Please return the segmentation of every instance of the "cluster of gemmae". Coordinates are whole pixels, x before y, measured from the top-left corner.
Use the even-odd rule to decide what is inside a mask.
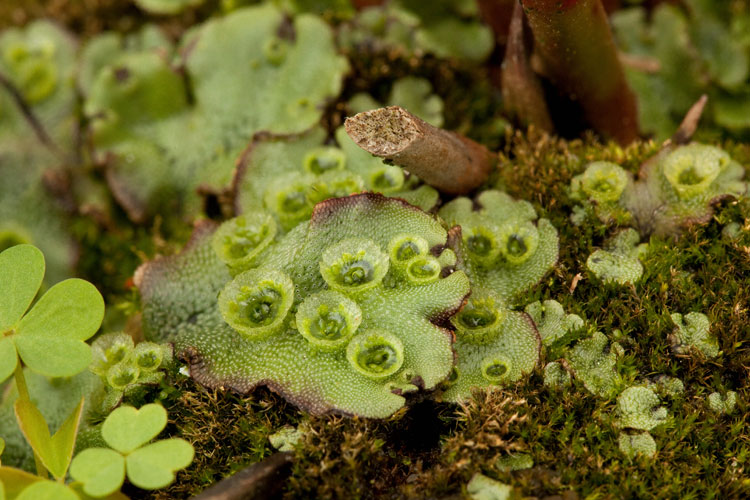
[[[474,199],[459,196],[431,215],[399,199],[371,193],[332,198],[307,207],[310,198],[305,194],[305,213],[292,217],[287,211],[292,184],[277,190],[278,196],[258,196],[250,182],[236,210],[242,214],[219,225],[201,222],[183,253],[149,262],[138,271],[136,280],[143,298],[145,332],[149,340],[174,343],[176,354],[189,361],[190,374],[202,383],[244,392],[265,383],[300,406],[316,413],[339,412],[374,417],[388,416],[404,405],[407,392],[436,389],[442,400],[458,402],[470,397],[473,389],[513,383],[534,370],[546,348],[587,326],[585,321],[553,300],[523,304],[523,295],[553,268],[558,258],[558,232],[547,219],[539,218],[532,205],[496,190],[484,190]],[[669,234],[686,224],[706,218],[716,200],[745,190],[737,164],[717,148],[695,144],[663,151],[646,163],[638,180],[614,163],[593,162],[572,182],[571,193],[583,204],[572,220],[580,224],[588,214],[630,225],[588,258],[587,266],[600,280],[624,285],[638,281],[643,273],[642,257],[649,251],[641,236]],[[626,389],[615,365],[625,349],[613,337],[595,331],[564,349],[564,357],[544,366],[545,385],[565,387],[575,376],[592,394],[609,399]],[[283,144],[273,142],[258,146],[251,174],[257,177],[271,159],[285,157],[284,168],[320,175],[320,171],[342,172],[347,159],[357,155],[301,138]],[[693,311],[684,317],[673,313],[676,329],[670,340],[676,353],[699,351],[708,356],[718,355],[717,340],[709,335],[707,317]],[[636,437],[623,433],[623,447]],[[644,207],[659,207],[646,217]],[[623,432],[633,431],[624,418]]]
[[[403,406],[405,393],[447,384],[444,399],[457,402],[470,396],[472,388],[514,381],[533,370],[540,356],[541,337],[529,315],[510,309],[517,294],[538,281],[557,261],[557,233],[547,220],[538,221],[532,206],[497,191],[485,191],[474,202],[462,197],[443,207],[438,218],[397,199],[369,193],[333,199],[317,204],[310,220],[283,234],[276,218],[268,212],[250,211],[218,225],[201,223],[183,254],[150,262],[139,270],[136,280],[143,296],[145,333],[153,340],[174,342],[176,352],[190,360],[190,374],[204,383],[246,391],[259,384],[268,384],[301,406],[315,412],[338,411],[368,416],[387,416]],[[511,214],[500,224],[497,213]]]

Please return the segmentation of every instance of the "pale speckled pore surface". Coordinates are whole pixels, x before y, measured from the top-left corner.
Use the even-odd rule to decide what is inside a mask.
[[[419,287],[387,277],[383,283],[355,299],[362,311],[362,322],[357,332],[380,328],[397,336],[404,346],[404,363],[399,371],[385,379],[372,379],[359,374],[348,363],[344,351],[322,352],[314,350],[292,325],[260,341],[247,340],[224,322],[216,305],[216,295],[231,278],[211,247],[213,224],[204,223],[198,226],[191,241],[181,254],[144,265],[137,274],[137,282],[143,298],[144,331],[148,339],[175,342],[175,353],[188,359],[191,375],[204,384],[246,392],[258,385],[266,384],[303,408],[315,413],[340,412],[372,417],[386,417],[404,405],[402,394],[422,387],[429,389],[447,377],[453,365],[452,334],[432,322],[441,323],[460,306],[469,290],[468,277],[459,271]],[[401,201],[369,193],[327,201],[318,205],[309,224],[300,225],[282,239],[258,269],[283,270],[295,283],[295,308],[304,297],[327,288],[319,270],[319,259],[325,249],[338,241],[354,237],[370,239],[386,251],[388,242],[395,236],[407,233],[425,238],[435,254],[440,252],[447,240],[447,232],[435,219]]]

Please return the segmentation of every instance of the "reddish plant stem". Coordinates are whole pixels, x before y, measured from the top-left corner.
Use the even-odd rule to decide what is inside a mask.
[[[602,0],[602,3],[605,10],[608,14],[613,12],[619,8],[621,7],[621,0]]]
[[[520,0],[522,4],[535,40],[535,48],[540,56],[544,71],[554,84],[580,105],[587,121],[596,131],[624,145],[638,138],[637,106],[635,98],[627,84],[622,66],[618,58],[614,41],[601,0]]]
[[[554,127],[547,106],[543,88],[538,77],[532,70],[529,57],[528,28],[525,23],[523,10],[520,3],[516,3],[510,26],[501,76],[503,103],[507,114],[525,127],[532,125],[543,131],[554,132]]]
[[[510,29],[510,25],[515,5],[519,2],[516,0],[477,0],[481,18],[493,31],[497,44],[503,46],[507,43]]]
[[[483,146],[459,134],[434,127],[399,106],[392,106],[360,113],[346,120],[345,127],[348,134],[357,145],[368,152],[405,168],[422,179],[426,183],[445,193],[454,194],[465,194],[478,187],[488,178],[496,163],[496,157]]]
[[[385,0],[352,0],[352,5],[358,10],[360,10],[368,7],[377,6],[383,4]]]

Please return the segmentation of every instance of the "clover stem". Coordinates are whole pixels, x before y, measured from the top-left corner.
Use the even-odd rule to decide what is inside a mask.
[[[4,88],[10,95],[14,102],[20,110],[24,118],[28,123],[41,143],[53,153],[57,155],[61,155],[61,151],[51,138],[37,117],[32,111],[28,103],[21,93],[11,82],[9,78],[0,72],[0,87]]]
[[[516,2],[513,0],[478,0],[477,3],[481,18],[485,23],[492,28],[497,44],[503,46],[508,43],[511,19]]]
[[[14,374],[16,385],[19,395],[19,400],[31,402],[30,396],[24,374],[23,375],[22,363],[18,361]],[[33,452],[37,475],[45,480],[48,476],[47,471],[37,453]]]
[[[26,401],[31,401],[30,396],[28,391],[28,387],[26,383],[22,368],[22,363],[18,362],[14,374],[17,388],[19,393],[19,399]]]

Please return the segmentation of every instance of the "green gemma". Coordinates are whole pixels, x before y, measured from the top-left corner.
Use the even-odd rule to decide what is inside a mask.
[[[365,291],[376,286],[381,282],[388,270],[389,262],[387,255],[372,240],[357,238],[355,239],[346,239],[326,249],[322,256],[320,263],[320,272],[329,287],[343,293],[353,294]]]
[[[242,270],[249,269],[260,253],[272,243],[277,233],[276,221],[268,214],[260,212],[253,212],[236,217],[222,224],[213,239],[214,249],[221,260],[225,262],[231,269]]]
[[[316,347],[327,350],[334,350],[344,347],[357,330],[362,320],[362,311],[356,303],[340,293],[333,291],[324,291],[307,297],[300,305],[296,315],[296,325],[303,337]]]
[[[376,379],[385,378],[397,372],[402,366],[404,359],[403,345],[397,337],[385,331],[370,330],[364,332],[351,341],[347,347],[346,353],[348,361],[356,371],[367,377]]]
[[[283,273],[276,271],[249,270],[240,274],[231,281],[219,294],[218,303],[222,316],[227,323],[247,338],[260,339],[281,330],[294,298],[294,285],[290,278]]]

